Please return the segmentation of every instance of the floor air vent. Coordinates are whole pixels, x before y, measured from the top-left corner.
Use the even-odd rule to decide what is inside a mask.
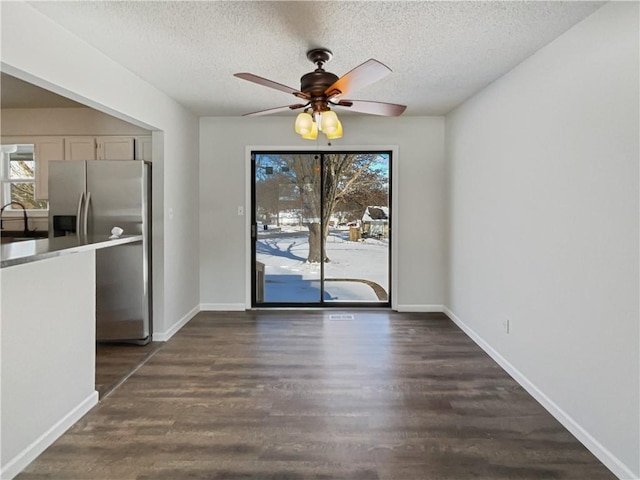
[[[353,314],[330,314],[329,316],[329,320],[354,320],[355,318]]]

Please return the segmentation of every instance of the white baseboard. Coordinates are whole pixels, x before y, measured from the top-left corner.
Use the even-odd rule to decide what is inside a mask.
[[[167,341],[176,333],[187,323],[200,311],[200,307],[196,306],[184,316],[175,324],[167,330],[163,332],[154,332],[152,336],[152,341]]]
[[[400,304],[396,307],[398,312],[415,312],[436,313],[440,313],[444,311],[444,305],[412,305]]]
[[[493,348],[480,336],[451,311],[448,307],[444,307],[444,313],[460,328],[530,394],[556,419],[568,430],[595,456],[620,479],[629,480],[640,480],[631,470],[621,461],[591,435],[569,415],[523,374]]]
[[[209,303],[204,303],[200,305],[201,311],[244,311],[247,309],[245,303],[231,303],[227,304]]]
[[[48,430],[9,461],[0,471],[0,478],[3,480],[9,480],[15,477],[56,440],[62,435],[88,412],[98,403],[98,391],[93,391],[89,396],[74,408]]]

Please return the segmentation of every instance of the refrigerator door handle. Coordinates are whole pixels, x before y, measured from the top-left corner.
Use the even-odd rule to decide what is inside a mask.
[[[91,192],[87,192],[86,198],[85,201],[84,216],[83,229],[83,233],[86,237],[88,233],[88,222],[89,212],[91,197]]]
[[[81,233],[81,226],[83,210],[84,198],[84,192],[82,192],[79,197],[78,202],[77,210],[76,223],[76,235],[80,235]]]

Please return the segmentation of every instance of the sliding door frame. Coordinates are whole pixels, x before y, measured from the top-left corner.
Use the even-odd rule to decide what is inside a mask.
[[[245,260],[245,309],[260,308],[278,309],[279,305],[253,307],[252,302],[252,292],[255,279],[254,266],[254,248],[252,234],[252,220],[254,212],[250,210],[254,208],[253,187],[255,173],[253,168],[252,153],[280,153],[327,154],[349,152],[391,152],[390,188],[391,222],[390,262],[391,266],[389,291],[390,295],[390,306],[391,310],[397,310],[398,298],[398,236],[400,220],[398,216],[399,207],[397,181],[398,183],[398,167],[399,157],[397,145],[329,146],[313,149],[303,147],[245,146],[245,153]],[[327,302],[322,305],[311,307],[303,303],[296,305],[289,305],[281,308],[362,308],[371,307],[386,308],[378,305],[350,302]]]

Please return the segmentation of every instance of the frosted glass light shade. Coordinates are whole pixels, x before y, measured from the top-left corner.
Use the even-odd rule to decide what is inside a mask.
[[[296,119],[294,128],[296,133],[301,135],[305,135],[311,133],[314,124],[312,116],[309,113],[303,112],[298,115]]]
[[[323,111],[321,115],[321,130],[326,134],[330,134],[335,133],[338,127],[339,121],[337,116],[334,111],[327,110],[329,111]]]
[[[337,127],[333,133],[326,133],[327,138],[330,140],[341,138],[342,138],[343,134],[343,130],[342,125],[340,121],[337,122]]]
[[[302,138],[307,139],[315,140],[317,138],[318,134],[318,127],[316,123],[312,121],[311,129],[308,133],[304,134],[302,134]]]

